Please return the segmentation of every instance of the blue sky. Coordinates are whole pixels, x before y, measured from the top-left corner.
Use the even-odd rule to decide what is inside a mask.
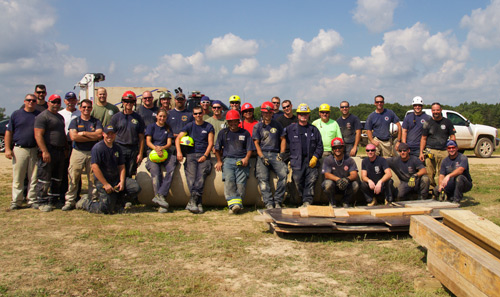
[[[2,0],[0,6],[3,16],[0,20],[0,85],[3,95],[0,106],[6,108],[9,114],[20,105],[26,93],[32,92],[36,83],[47,84],[49,94],[56,93],[64,96],[86,72],[103,72],[107,80],[99,84],[106,87],[119,86],[165,87],[172,89],[180,86],[187,92],[198,89],[212,98],[226,101],[235,93],[251,104],[259,104],[275,95],[292,100],[295,106],[306,101],[312,108],[324,103],[335,105],[347,98],[352,104],[371,103],[375,94],[383,94],[388,102],[410,103],[414,96],[421,95],[426,103],[437,101],[453,105],[466,101],[497,103],[500,79],[500,0],[486,1],[405,1],[401,0],[313,1],[124,1]]]

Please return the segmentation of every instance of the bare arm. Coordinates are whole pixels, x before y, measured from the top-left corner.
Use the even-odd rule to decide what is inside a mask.
[[[44,137],[45,129],[38,128],[34,128],[35,139],[39,148],[42,152],[42,158],[44,163],[48,163],[51,161],[51,157],[44,140]]]
[[[425,158],[424,159],[423,151],[425,148],[426,144],[427,136],[422,135],[420,145],[420,152],[419,157],[420,161],[422,161],[423,162]]]
[[[13,156],[12,145],[12,132],[6,129],[4,138],[5,146],[5,157],[11,160],[14,155]]]

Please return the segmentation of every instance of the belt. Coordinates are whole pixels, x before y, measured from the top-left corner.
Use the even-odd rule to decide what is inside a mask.
[[[18,144],[14,144],[14,146],[22,148],[34,148],[37,146],[26,146]]]

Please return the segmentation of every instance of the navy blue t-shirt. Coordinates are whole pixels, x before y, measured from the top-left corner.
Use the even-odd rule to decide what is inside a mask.
[[[281,137],[284,137],[284,130],[280,123],[272,119],[269,125],[264,124],[262,121],[258,122],[254,127],[252,136],[254,140],[259,140],[259,144],[262,151],[275,152],[280,152]]]
[[[420,145],[423,128],[423,124],[432,118],[428,114],[424,113],[417,115],[413,112],[409,112],[406,116],[403,121],[402,128],[408,130],[407,133],[406,142],[410,148],[411,151],[420,151]]]
[[[384,109],[382,113],[372,112],[368,117],[365,124],[365,130],[373,130],[373,136],[383,141],[386,141],[390,139],[390,123],[395,123],[399,122],[399,118],[397,116],[393,111],[388,109]]]
[[[468,158],[462,154],[458,153],[456,158],[451,160],[449,156],[444,159],[443,160],[441,164],[440,173],[441,174],[446,176],[448,174],[452,172],[459,167],[461,167],[465,169],[463,173],[463,174],[468,180],[472,182],[472,179],[470,175],[469,168]]]
[[[12,138],[13,144],[18,145],[24,147],[36,147],[37,145],[36,141],[34,137],[34,127],[35,117],[41,112],[35,109],[33,112],[27,112],[23,109],[20,109],[13,112],[8,123],[7,130],[12,132]]]
[[[204,122],[200,125],[198,125],[193,121],[187,124],[182,128],[180,132],[185,132],[193,139],[194,143],[194,148],[188,147],[186,154],[195,153],[205,153],[208,146],[208,137],[209,133],[215,133],[214,128],[209,122]]]
[[[139,145],[139,134],[144,134],[145,124],[142,118],[138,113],[134,112],[130,114],[124,114],[122,111],[112,116],[110,123],[116,131],[116,142],[123,145]]]
[[[137,109],[137,113],[142,117],[146,127],[150,125],[151,124],[156,122],[156,116],[158,112],[159,108],[156,106],[154,106],[150,109],[147,108],[142,105],[140,105]]]
[[[91,116],[88,122],[80,118],[82,117],[78,117],[72,120],[69,125],[69,130],[75,130],[78,132],[94,132],[99,129],[103,129],[101,122],[97,119]],[[82,151],[90,151],[92,148],[98,141],[79,142],[73,141],[73,148]]]
[[[174,138],[174,136],[171,129],[167,130],[167,126],[166,124],[162,127],[159,126],[155,123],[153,123],[147,126],[145,135],[147,136],[151,136],[151,142],[156,146],[165,146],[167,143],[168,138]]]
[[[354,144],[356,135],[356,130],[361,130],[362,128],[361,122],[357,116],[350,114],[349,115],[345,120],[341,115],[337,120],[336,120],[340,128],[343,139],[345,144]]]
[[[431,119],[424,123],[422,133],[422,135],[427,136],[426,147],[433,149],[440,150],[446,150],[446,144],[449,136],[454,135],[456,131],[453,125],[450,120],[446,118],[442,118],[441,120],[437,121],[431,118]]]
[[[281,110],[277,111],[279,112],[274,113],[272,118],[273,120],[277,120],[280,116],[284,114],[285,113]]]
[[[176,135],[180,133],[182,128],[188,123],[194,120],[191,112],[186,109],[182,110],[184,111],[179,111],[175,109],[173,109],[169,111],[169,112],[167,120],[167,123],[171,128],[175,136]]]
[[[385,158],[378,156],[376,156],[376,158],[372,163],[369,158],[364,158],[362,162],[362,170],[366,170],[367,172],[367,177],[372,180],[375,184],[385,175],[385,170],[390,167],[388,167],[388,164]]]
[[[398,177],[401,180],[407,182],[411,176],[417,173],[421,169],[425,167],[424,165],[417,157],[410,155],[410,157],[407,161],[403,161],[400,156],[398,156],[387,159],[388,163],[390,167]]]
[[[114,144],[112,148],[109,148],[104,142],[104,140],[102,140],[92,147],[91,154],[91,164],[97,164],[102,172],[104,177],[108,183],[114,186],[119,183],[120,179],[120,173],[117,166],[124,164],[124,157],[120,148],[120,147]]]
[[[246,157],[247,152],[250,151],[255,150],[254,144],[248,131],[242,128],[235,132],[231,132],[229,128],[223,128],[219,133],[215,147],[216,150],[223,150],[223,157],[238,158],[242,158]]]
[[[338,162],[333,155],[331,155],[324,159],[322,167],[322,174],[330,173],[340,178],[349,177],[352,171],[358,171],[358,169],[354,159],[344,155],[344,159]]]

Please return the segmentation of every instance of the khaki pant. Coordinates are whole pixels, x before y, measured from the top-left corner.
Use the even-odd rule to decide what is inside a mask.
[[[14,155],[12,159],[13,169],[12,196],[12,204],[19,206],[21,206],[23,201],[23,191],[26,174],[28,175],[28,187],[27,200],[29,205],[33,204],[36,200],[36,196],[35,187],[37,183],[37,168],[38,152],[37,148],[21,148],[16,146],[12,149]]]
[[[390,157],[394,156],[393,151],[394,153],[395,145],[392,143],[391,145],[391,139],[386,141],[383,141],[379,139],[376,137],[374,137],[374,141],[375,139],[378,143],[379,141],[379,146],[376,147],[376,153],[378,156],[385,157]]]
[[[92,180],[91,159],[91,151],[80,151],[76,149],[73,149],[71,154],[69,167],[68,170],[68,190],[65,196],[66,204],[74,206],[78,190],[78,185],[81,179],[82,174],[85,172],[87,173],[88,183],[88,199],[92,199],[95,192],[95,188]]]
[[[429,177],[431,189],[437,186],[436,177],[436,176],[439,177],[439,173],[441,166],[442,160],[448,156],[448,154],[446,150],[442,150],[430,149],[430,152],[434,155],[433,159],[428,158],[424,160],[426,161],[425,162],[427,173]]]

